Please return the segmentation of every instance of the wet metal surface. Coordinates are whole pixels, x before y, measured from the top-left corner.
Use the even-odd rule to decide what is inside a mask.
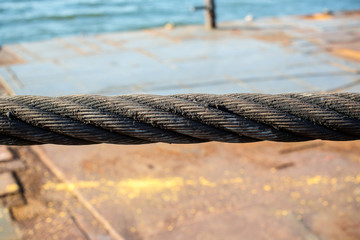
[[[82,93],[106,94],[111,95],[129,93],[147,93],[164,94],[192,92],[222,93],[237,92],[273,92],[318,91],[339,90],[356,91],[360,88],[358,83],[360,54],[359,45],[359,28],[360,17],[356,14],[340,14],[323,18],[288,17],[265,19],[248,23],[240,21],[220,24],[219,31],[207,31],[199,26],[190,26],[172,29],[155,29],[133,32],[112,33],[85,37],[70,37],[39,42],[26,43],[6,46],[5,50],[15,55],[11,59],[21,59],[21,62],[1,62],[0,75],[16,94],[60,95]]]
[[[16,208],[14,214],[27,239],[51,238],[56,239],[127,239],[131,240],[148,239],[302,239],[310,240],[325,239],[360,239],[360,145],[358,141],[344,143],[336,142],[313,141],[305,143],[270,143],[234,144],[212,143],[193,145],[177,145],[155,144],[140,146],[121,146],[107,145],[63,147],[51,145],[19,150],[28,160],[31,168],[19,177],[26,190],[27,207]],[[359,91],[359,48],[360,26],[358,13],[338,13],[334,16],[288,17],[265,19],[249,23],[239,21],[220,24],[219,31],[206,31],[198,26],[106,34],[89,37],[73,37],[7,46],[10,52],[23,62],[1,62],[0,75],[4,86],[15,94],[37,94],[52,96],[77,93],[116,94],[146,93],[163,94],[198,92],[214,93],[255,92],[267,93],[315,91]]]

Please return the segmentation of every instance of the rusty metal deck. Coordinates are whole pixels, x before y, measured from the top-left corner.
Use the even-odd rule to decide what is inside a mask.
[[[154,144],[142,146],[125,146],[103,145],[78,147],[48,146],[15,149],[21,155],[26,156],[30,169],[20,175],[28,205],[13,208],[13,215],[25,239],[87,239],[285,239],[360,239],[360,145],[358,141],[346,143],[316,141],[306,143],[268,143],[234,144],[212,143],[193,145],[176,145]],[[35,94],[52,96],[79,93],[108,95],[138,93],[164,94],[198,92],[215,93],[250,92],[272,93],[318,91],[360,91],[360,16],[357,12],[335,14],[335,16],[323,15],[261,19],[250,23],[239,21],[222,23],[217,31],[207,31],[198,26],[116,33],[82,37],[69,37],[38,42],[11,45],[3,47],[0,71],[4,94]]]

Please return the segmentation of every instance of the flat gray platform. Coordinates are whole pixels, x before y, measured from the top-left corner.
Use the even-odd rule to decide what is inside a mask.
[[[171,29],[154,29],[142,31],[113,33],[91,36],[69,37],[37,42],[17,44],[3,47],[7,55],[11,55],[15,64],[7,64],[3,62],[0,68],[0,75],[14,94],[31,94],[51,96],[73,94],[103,94],[110,95],[136,93],[164,94],[197,92],[214,93],[252,92],[270,93],[338,90],[359,91],[359,63],[338,57],[341,56],[360,61],[359,42],[359,16],[352,14],[339,14],[335,17],[327,16],[321,18],[289,17],[264,19],[249,23],[240,21],[221,24],[217,31],[207,31],[200,26],[190,26]]]

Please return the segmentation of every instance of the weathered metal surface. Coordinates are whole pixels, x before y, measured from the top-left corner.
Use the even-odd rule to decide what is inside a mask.
[[[60,95],[80,93],[110,94],[137,93],[152,93],[163,94],[193,92],[221,93],[228,92],[267,92],[265,93],[342,90],[358,91],[359,51],[357,41],[359,37],[359,17],[355,13],[348,15],[339,13],[326,19],[304,19],[300,17],[287,17],[264,19],[248,23],[241,21],[221,23],[218,31],[207,31],[199,26],[190,26],[171,29],[152,29],[143,31],[114,33],[82,37],[72,37],[6,46],[7,49],[23,59],[24,63],[0,66],[0,74],[4,80],[16,94]]]
[[[0,235],[2,240],[18,240],[22,239],[18,228],[12,223],[10,215],[8,209],[1,207],[0,208]]]
[[[13,156],[13,155],[6,146],[0,146],[0,163],[3,162],[9,161],[12,160]]]
[[[43,148],[48,158],[55,162],[59,170],[64,173],[71,183],[45,182],[42,186],[43,191],[50,195],[54,192],[70,192],[75,188],[91,203],[116,231],[127,239],[225,239],[264,239],[266,235],[276,239],[342,239],[338,237],[355,240],[359,238],[360,177],[359,173],[360,161],[360,142],[343,143],[317,142],[309,143],[287,144],[266,143],[244,144],[226,144],[212,143],[196,145],[176,145],[154,144],[141,147],[101,145],[94,147],[64,147],[48,146]]]
[[[359,239],[360,213],[359,142],[337,143],[315,141],[310,143],[277,144],[268,142],[252,144],[226,144],[210,143],[198,145],[171,145],[157,144],[142,146],[118,146],[106,145],[79,147],[44,146],[36,150],[37,156],[31,150],[20,149],[32,165],[20,177],[29,207],[18,207],[15,214],[27,239],[51,238],[110,239],[263,239],[269,238],[278,239]],[[38,94],[51,96],[78,93],[119,94],[126,93],[147,93],[164,94],[198,92],[216,93],[249,92],[269,93],[311,91],[360,91],[358,57],[359,14],[355,12],[350,14],[337,14],[329,17],[287,17],[264,19],[249,23],[237,21],[220,24],[218,31],[204,31],[201,26],[190,26],[172,29],[156,29],[134,32],[113,33],[84,37],[73,37],[7,46],[10,50],[23,59],[25,63],[0,66],[0,76],[14,94]]]
[[[0,173],[0,196],[1,196],[18,193],[17,192],[19,191],[19,187],[16,182],[16,181],[13,176],[10,172],[6,172],[4,173]]]
[[[0,45],[0,66],[3,65],[17,64],[25,62],[22,60],[24,59],[22,59],[11,51],[10,49],[6,47],[1,47]]]

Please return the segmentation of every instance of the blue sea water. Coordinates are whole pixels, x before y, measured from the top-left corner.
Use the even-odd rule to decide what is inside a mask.
[[[204,18],[202,12],[192,12],[188,10],[193,6],[203,5],[203,0],[0,0],[0,44],[12,43],[37,40],[68,35],[88,34],[149,28],[163,25],[169,22],[179,25],[203,23]],[[336,11],[341,10],[352,10],[360,8],[360,0],[216,0],[218,21],[241,19],[250,14],[258,18],[268,16],[273,16],[299,14],[307,14],[317,12],[321,12],[325,9]]]

